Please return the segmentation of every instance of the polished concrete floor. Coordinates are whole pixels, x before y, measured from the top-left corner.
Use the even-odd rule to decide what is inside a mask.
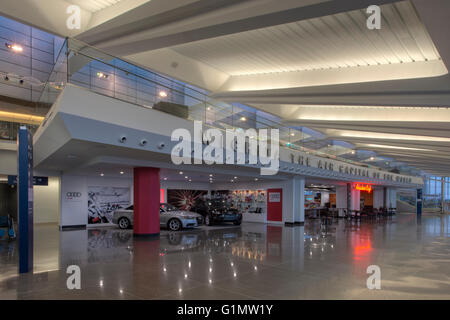
[[[245,223],[241,226],[219,226],[175,233],[163,231],[159,239],[145,240],[133,238],[130,230],[123,231],[109,228],[59,232],[55,225],[40,225],[35,227],[35,274],[17,275],[17,242],[0,241],[0,299],[251,299],[450,299],[450,216],[423,216],[419,221],[414,214],[399,214],[391,219],[357,223],[340,220],[325,228],[317,221],[309,221],[303,226],[290,227]],[[66,283],[68,275],[65,268],[70,265],[78,265],[81,269],[81,290],[68,290]],[[379,265],[381,272],[381,290],[369,290],[366,285],[368,265]]]

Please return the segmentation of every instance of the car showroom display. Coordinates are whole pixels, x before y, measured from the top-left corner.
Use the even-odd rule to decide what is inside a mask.
[[[160,225],[166,227],[172,231],[177,231],[183,228],[190,228],[197,227],[202,220],[202,216],[196,213],[188,211],[179,210],[173,206],[163,202],[160,206]],[[121,209],[114,211],[112,221],[114,224],[118,224],[119,228],[124,229],[130,228],[133,224],[134,210],[133,204],[125,209]]]
[[[205,224],[209,226],[219,223],[227,222],[231,222],[236,225],[240,225],[242,221],[242,215],[237,209],[232,207],[230,203],[224,199],[219,198],[215,199],[202,199],[197,202],[195,207],[192,210],[200,214],[204,217]]]

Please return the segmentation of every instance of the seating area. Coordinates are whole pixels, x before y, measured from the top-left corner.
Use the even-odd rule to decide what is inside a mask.
[[[375,208],[371,207],[365,207],[361,210],[338,209],[336,208],[323,208],[305,209],[305,217],[309,219],[320,219],[323,224],[330,224],[335,219],[341,218],[346,219],[376,220],[378,219],[391,217],[396,214],[396,208],[389,208],[383,207],[379,208]]]

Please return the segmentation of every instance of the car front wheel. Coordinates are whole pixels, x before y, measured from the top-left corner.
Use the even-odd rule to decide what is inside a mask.
[[[168,228],[172,231],[176,231],[180,230],[182,226],[181,222],[177,219],[171,219],[168,223]]]
[[[130,226],[130,222],[127,218],[123,217],[119,219],[118,224],[120,229],[128,229]]]

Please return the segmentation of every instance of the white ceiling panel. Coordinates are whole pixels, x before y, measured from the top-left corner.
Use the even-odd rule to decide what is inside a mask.
[[[366,26],[367,15],[364,9],[270,27],[232,34],[176,46],[171,48],[180,54],[204,63],[233,76],[272,73],[354,67],[440,60],[440,57],[426,29],[420,20],[412,4],[408,1],[381,6],[383,19],[381,30],[369,30]]]
[[[68,0],[69,2],[79,6],[84,9],[93,13],[101,10],[114,5],[122,1],[123,0]]]

